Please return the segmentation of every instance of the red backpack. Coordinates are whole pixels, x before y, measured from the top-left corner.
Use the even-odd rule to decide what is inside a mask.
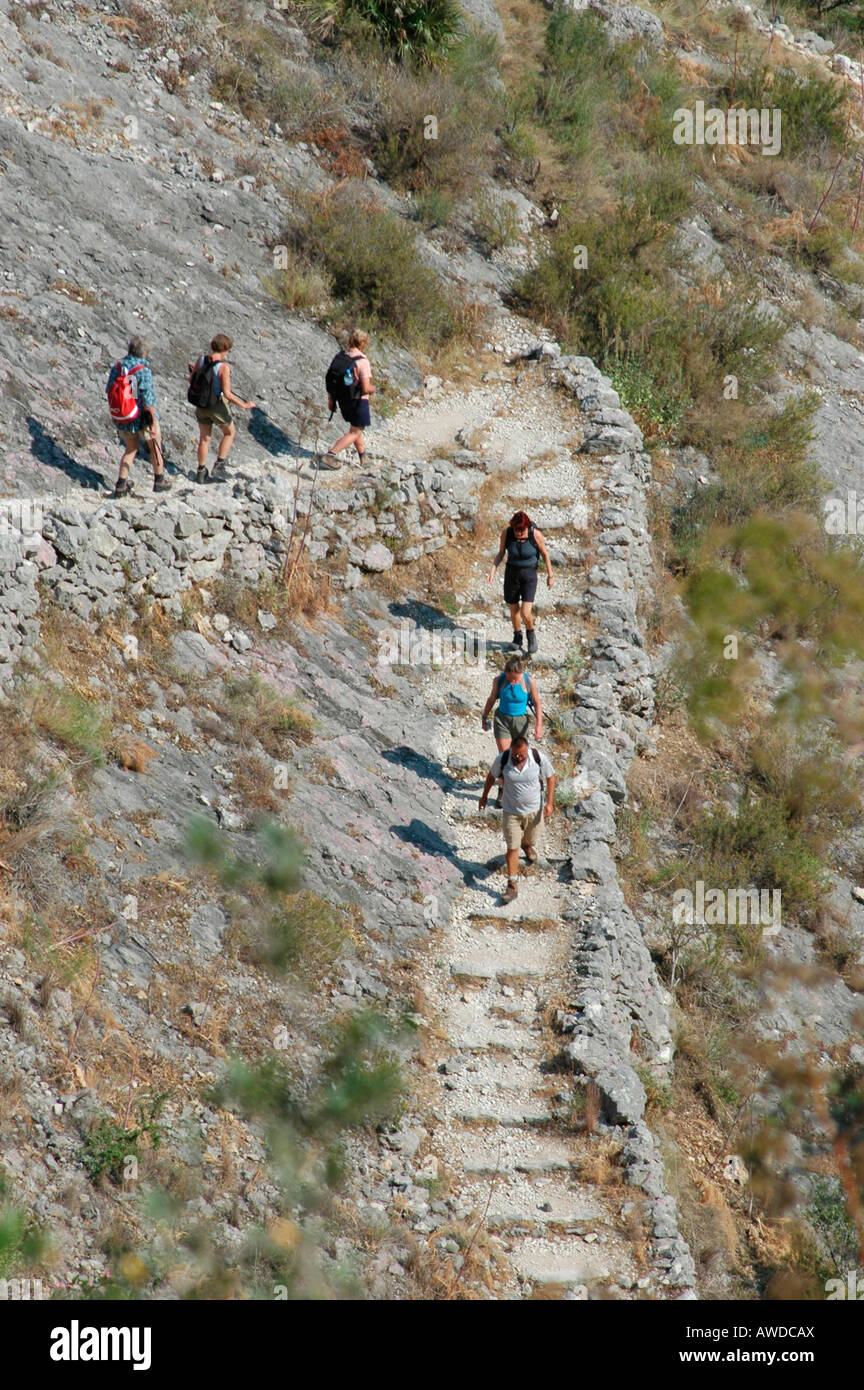
[[[123,366],[122,362],[117,362],[117,374],[107,393],[109,410],[113,421],[119,424],[128,423],[135,419],[139,410],[138,400],[133,392],[131,377],[144,368],[142,363],[130,369]]]

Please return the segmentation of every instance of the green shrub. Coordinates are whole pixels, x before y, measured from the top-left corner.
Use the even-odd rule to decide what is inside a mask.
[[[453,200],[452,196],[438,189],[432,188],[418,193],[415,197],[415,213],[418,221],[428,228],[440,228],[448,223],[452,214],[453,206]]]
[[[737,527],[755,512],[779,514],[794,509],[815,512],[826,487],[807,451],[813,435],[813,417],[820,399],[814,392],[808,392],[789,398],[779,413],[736,408],[736,402],[725,403],[724,419],[709,419],[710,431],[697,425],[688,431],[691,441],[699,447],[716,446],[721,481],[701,489],[672,515],[672,530],[678,553],[686,566],[694,558],[710,526]]]
[[[811,76],[805,77],[788,70],[761,66],[739,74],[736,90],[736,105],[746,108],[779,109],[782,113],[781,133],[782,153],[786,158],[791,158],[812,147],[819,140],[840,147],[845,137],[846,122],[843,110],[846,98],[842,83]]]
[[[299,970],[308,975],[319,976],[334,963],[350,937],[350,922],[345,912],[317,894],[305,891],[286,898],[271,918],[268,933],[258,957],[277,975],[291,970]]]
[[[43,1229],[20,1209],[13,1204],[10,1185],[5,1173],[0,1168],[0,1278],[14,1277],[37,1264],[46,1249],[47,1241]]]
[[[504,120],[505,102],[492,80],[496,69],[495,48],[471,35],[460,41],[451,54],[446,69],[416,73],[402,69],[386,70],[380,74],[373,115],[371,156],[380,174],[397,188],[414,193],[435,189],[453,196],[468,194],[492,169],[497,127]]]
[[[666,64],[634,62],[636,45],[611,43],[601,18],[588,10],[575,14],[561,6],[551,15],[546,29],[543,71],[535,81],[533,91],[534,119],[549,131],[564,155],[579,161],[602,145],[608,148],[615,138],[650,150],[652,161],[669,156],[680,162],[682,154],[672,139],[672,112],[682,103],[681,86]]]
[[[499,250],[519,240],[519,226],[514,207],[508,200],[496,197],[495,190],[486,190],[472,203],[471,218],[474,231],[488,252]]]
[[[317,268],[309,263],[291,248],[285,248],[287,265],[280,266],[263,285],[291,312],[314,313],[320,316],[326,313],[329,305],[329,289],[325,278]]]
[[[37,699],[34,709],[34,722],[59,744],[75,753],[82,754],[92,765],[103,766],[105,759],[105,750],[110,731],[107,715],[101,706],[85,698],[76,691],[64,686],[57,690],[46,690]]]
[[[693,838],[705,856],[699,859],[699,877],[705,881],[706,888],[754,885],[758,889],[780,889],[784,914],[808,919],[815,911],[827,886],[822,857],[808,845],[805,830],[788,818],[779,802],[771,797],[756,797],[741,804],[734,816],[727,808],[717,808],[699,818],[693,827]]]
[[[282,239],[294,244],[298,250],[325,270],[332,294],[347,315],[371,327],[385,330],[409,347],[437,349],[456,336],[460,329],[457,306],[443,287],[436,271],[421,258],[413,230],[396,214],[365,198],[358,188],[343,187],[308,201],[306,218],[285,231]]]
[[[128,1158],[140,1159],[139,1140],[146,1134],[154,1151],[159,1149],[165,1137],[157,1120],[167,1097],[163,1092],[140,1102],[136,1108],[139,1123],[136,1128],[128,1129],[115,1121],[104,1119],[85,1137],[82,1156],[82,1163],[91,1181],[95,1183],[104,1174],[115,1186],[123,1182],[125,1165]]]
[[[415,64],[428,64],[442,61],[454,43],[464,23],[461,10],[454,0],[319,0],[309,7],[320,23],[326,25],[335,39],[346,34],[355,39],[366,39],[370,44],[379,45],[389,54],[404,62]]]
[[[256,741],[275,758],[281,758],[287,743],[304,744],[311,742],[314,731],[314,720],[294,699],[282,695],[266,683],[253,671],[247,676],[227,677],[222,684],[226,698],[221,711],[231,720],[240,743],[246,746]]]

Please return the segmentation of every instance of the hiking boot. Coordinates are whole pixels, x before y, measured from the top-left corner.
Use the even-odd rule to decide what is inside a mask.
[[[523,643],[523,633],[521,629],[518,631],[514,631],[513,638],[506,651],[517,653],[522,651]]]
[[[512,902],[518,895],[518,886],[514,880],[509,878],[505,892],[502,895],[502,902],[507,903]]]
[[[527,634],[527,654],[532,655],[537,652],[538,645],[535,631],[532,629]]]
[[[529,864],[533,864],[537,863],[538,855],[536,850],[533,846],[524,844],[520,847],[524,850],[526,859]]]
[[[172,486],[171,481],[167,478],[164,472],[154,476],[153,491],[158,493],[170,491]]]
[[[211,471],[208,482],[229,482],[229,475],[225,461],[217,458]]]
[[[128,497],[132,492],[134,487],[133,483],[127,480],[120,480],[116,483],[113,495],[114,499]]]
[[[196,484],[205,484],[209,476],[205,465],[197,468],[195,479]]]
[[[318,467],[329,470],[336,470],[342,468],[342,463],[340,459],[330,451],[318,457]]]

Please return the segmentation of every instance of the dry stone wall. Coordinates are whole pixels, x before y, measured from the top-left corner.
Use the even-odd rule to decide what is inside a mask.
[[[105,618],[142,593],[159,600],[167,613],[180,618],[183,593],[194,584],[213,580],[226,565],[251,583],[282,566],[294,515],[294,481],[288,471],[280,478],[238,478],[231,490],[183,487],[163,501],[148,493],[139,499],[96,501],[78,495],[72,500],[54,497],[7,503],[0,518],[0,689],[8,689],[21,653],[38,639],[42,596],[48,596],[84,620]],[[381,572],[439,549],[457,529],[471,528],[477,507],[473,481],[444,459],[430,464],[394,464],[348,488],[314,487],[310,477],[301,480],[296,533],[298,543],[311,497],[312,516],[306,548],[313,562],[342,551],[347,553],[346,587],[356,587],[363,572]]]
[[[653,1238],[652,1254],[664,1284],[691,1298],[696,1269],[686,1242],[679,1233],[675,1200],[667,1193],[662,1159],[655,1138],[645,1121],[646,1090],[637,1068],[643,1064],[660,1083],[666,1080],[673,1055],[670,1021],[671,998],[659,980],[637,920],[622,894],[611,849],[616,837],[615,809],[625,801],[627,775],[632,759],[649,744],[654,708],[652,666],[639,625],[639,599],[651,591],[650,554],[647,501],[652,469],[639,431],[610,382],[589,358],[561,358],[552,366],[553,377],[575,397],[588,420],[581,451],[595,457],[597,475],[587,486],[600,495],[597,562],[588,573],[584,607],[597,626],[585,673],[574,687],[574,709],[564,717],[565,729],[579,749],[580,798],[564,810],[574,824],[569,843],[572,878],[586,890],[575,894],[567,913],[573,925],[570,1006],[558,1016],[566,1041],[563,1053],[576,1072],[598,1085],[607,1122],[624,1128],[623,1160],[630,1183],[645,1192]]]

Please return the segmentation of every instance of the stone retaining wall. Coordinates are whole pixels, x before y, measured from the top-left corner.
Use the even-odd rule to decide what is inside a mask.
[[[676,1203],[666,1192],[663,1164],[653,1135],[644,1120],[647,1093],[636,1067],[641,1063],[660,1081],[665,1081],[673,1054],[670,1020],[671,997],[660,982],[637,920],[623,899],[611,848],[616,838],[615,810],[625,799],[627,774],[634,756],[647,745],[654,712],[652,669],[639,625],[638,599],[652,590],[646,492],[651,480],[650,457],[642,449],[642,436],[631,417],[622,411],[612,384],[588,358],[559,358],[552,369],[553,379],[573,393],[588,420],[581,451],[596,457],[597,477],[587,486],[601,494],[596,564],[589,573],[584,606],[599,630],[590,648],[587,670],[574,689],[574,708],[558,720],[579,748],[579,799],[564,811],[575,824],[569,842],[572,879],[591,886],[590,894],[577,894],[568,914],[574,929],[570,1006],[558,1016],[566,1041],[563,1052],[576,1071],[599,1086],[606,1121],[626,1128],[622,1158],[629,1182],[646,1193],[653,1238],[652,1257],[661,1270],[661,1282],[691,1298],[696,1269],[688,1247],[678,1231]]]
[[[39,634],[38,614],[44,594],[83,619],[106,617],[142,593],[158,599],[169,615],[181,617],[181,595],[195,583],[213,580],[226,565],[254,584],[267,571],[275,572],[283,561],[294,508],[294,479],[287,470],[283,478],[238,478],[231,487],[192,488],[183,478],[170,495],[158,497],[147,491],[138,499],[100,501],[88,493],[4,503],[0,522],[0,689],[8,689],[23,650],[35,643]],[[315,489],[307,550],[313,562],[342,551],[347,555],[346,587],[356,587],[361,571],[380,572],[440,548],[456,530],[471,529],[477,508],[473,480],[442,459],[433,463],[388,465],[373,480],[364,476],[352,487],[321,486]],[[313,482],[310,476],[301,482],[297,536],[301,533]]]

